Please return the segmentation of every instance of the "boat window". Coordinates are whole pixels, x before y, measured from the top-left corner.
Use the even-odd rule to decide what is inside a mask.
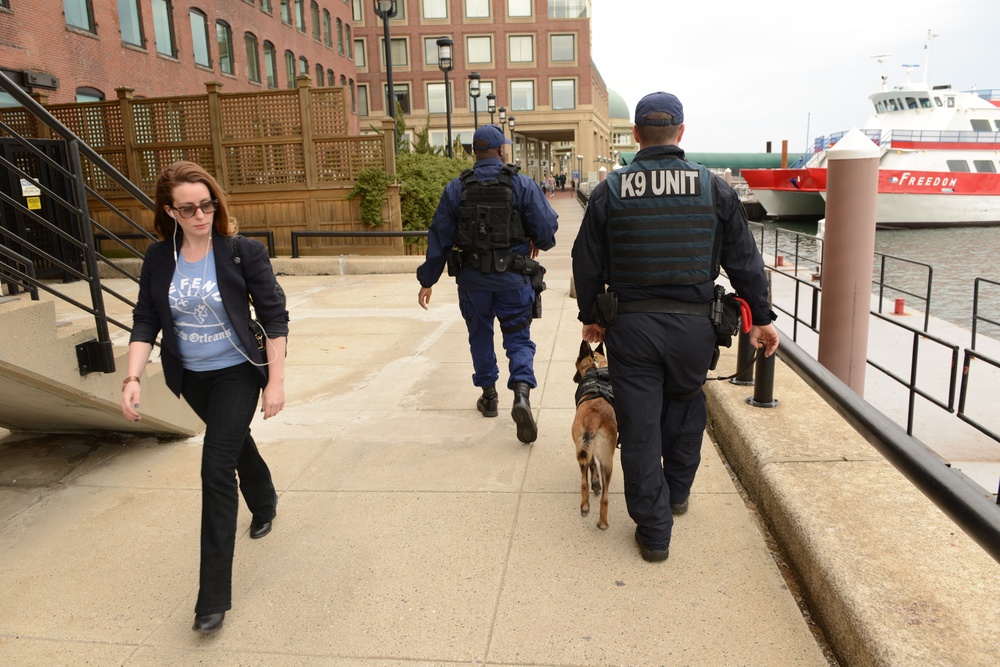
[[[888,101],[891,110],[894,111],[898,110],[898,107],[895,99],[890,98]]]
[[[950,108],[954,108],[955,106],[955,98],[953,97],[948,97],[946,98],[947,102],[947,107]]]
[[[994,162],[987,160],[974,160],[973,163],[976,171],[980,173],[996,173],[996,168]]]
[[[885,110],[884,104],[881,100],[875,104],[876,112],[879,113],[883,113]]]
[[[934,100],[936,106],[938,107],[942,107],[944,105],[939,97],[935,97]]]
[[[969,166],[966,160],[947,160],[947,164],[949,171],[954,172],[959,172],[966,173],[970,172]]]
[[[912,97],[906,97],[906,108],[911,109],[917,109],[918,107],[916,99]]]
[[[920,108],[932,108],[931,99],[924,97],[919,98]]]
[[[979,132],[991,132],[992,130],[989,120],[985,119],[970,119],[971,125],[973,130]]]
[[[997,131],[1000,131],[1000,120],[996,120],[995,123]]]

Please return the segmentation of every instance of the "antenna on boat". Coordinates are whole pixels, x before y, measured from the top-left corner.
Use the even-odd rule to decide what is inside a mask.
[[[880,83],[881,81],[879,92],[887,91],[887,84],[888,76],[883,73],[883,66],[887,57],[888,58],[894,54],[878,54],[869,57],[877,60],[879,64]]]
[[[931,29],[928,29],[927,34],[927,40],[924,46],[925,55],[924,72],[924,82],[926,86],[928,83],[929,60],[930,48],[930,42],[940,34],[933,33]]]

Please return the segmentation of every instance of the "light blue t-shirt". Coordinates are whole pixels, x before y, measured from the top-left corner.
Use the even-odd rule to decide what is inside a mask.
[[[169,300],[173,318],[174,328],[184,369],[194,371],[208,371],[231,367],[247,361],[246,350],[232,331],[232,324],[225,310],[218,288],[214,254],[210,249],[205,258],[192,264],[179,255],[169,291]]]

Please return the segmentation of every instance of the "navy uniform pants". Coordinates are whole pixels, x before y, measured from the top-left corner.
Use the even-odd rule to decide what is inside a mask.
[[[487,387],[498,382],[499,374],[494,344],[494,319],[499,323],[504,350],[508,359],[509,372],[508,389],[516,382],[525,382],[532,388],[537,385],[533,369],[533,360],[536,347],[530,338],[531,306],[534,300],[534,292],[529,284],[518,289],[497,291],[472,290],[458,286],[459,307],[467,326],[474,371],[472,378],[475,387]]]
[[[615,395],[615,406],[621,438],[621,461],[628,514],[636,523],[643,542],[651,548],[663,549],[669,546],[673,522],[670,504],[680,504],[688,498],[700,460],[701,443],[707,419],[705,399],[702,389],[714,351],[716,336],[710,320],[704,316],[654,313],[621,314],[607,332],[606,337],[610,374]],[[677,398],[693,392],[691,398]]]
[[[277,500],[269,469],[250,434],[249,426],[257,408],[260,392],[257,372],[249,362],[214,371],[197,372],[184,370],[181,394],[206,425],[201,465],[202,495],[200,586],[195,612],[202,615],[225,611],[231,609],[231,582],[239,500],[238,487],[251,513],[264,519],[273,518]]]

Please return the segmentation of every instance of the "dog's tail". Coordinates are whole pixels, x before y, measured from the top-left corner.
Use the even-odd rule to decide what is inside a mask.
[[[593,456],[593,442],[595,438],[595,432],[589,429],[585,429],[581,436],[581,442],[577,452],[578,460],[583,464],[589,464]]]

